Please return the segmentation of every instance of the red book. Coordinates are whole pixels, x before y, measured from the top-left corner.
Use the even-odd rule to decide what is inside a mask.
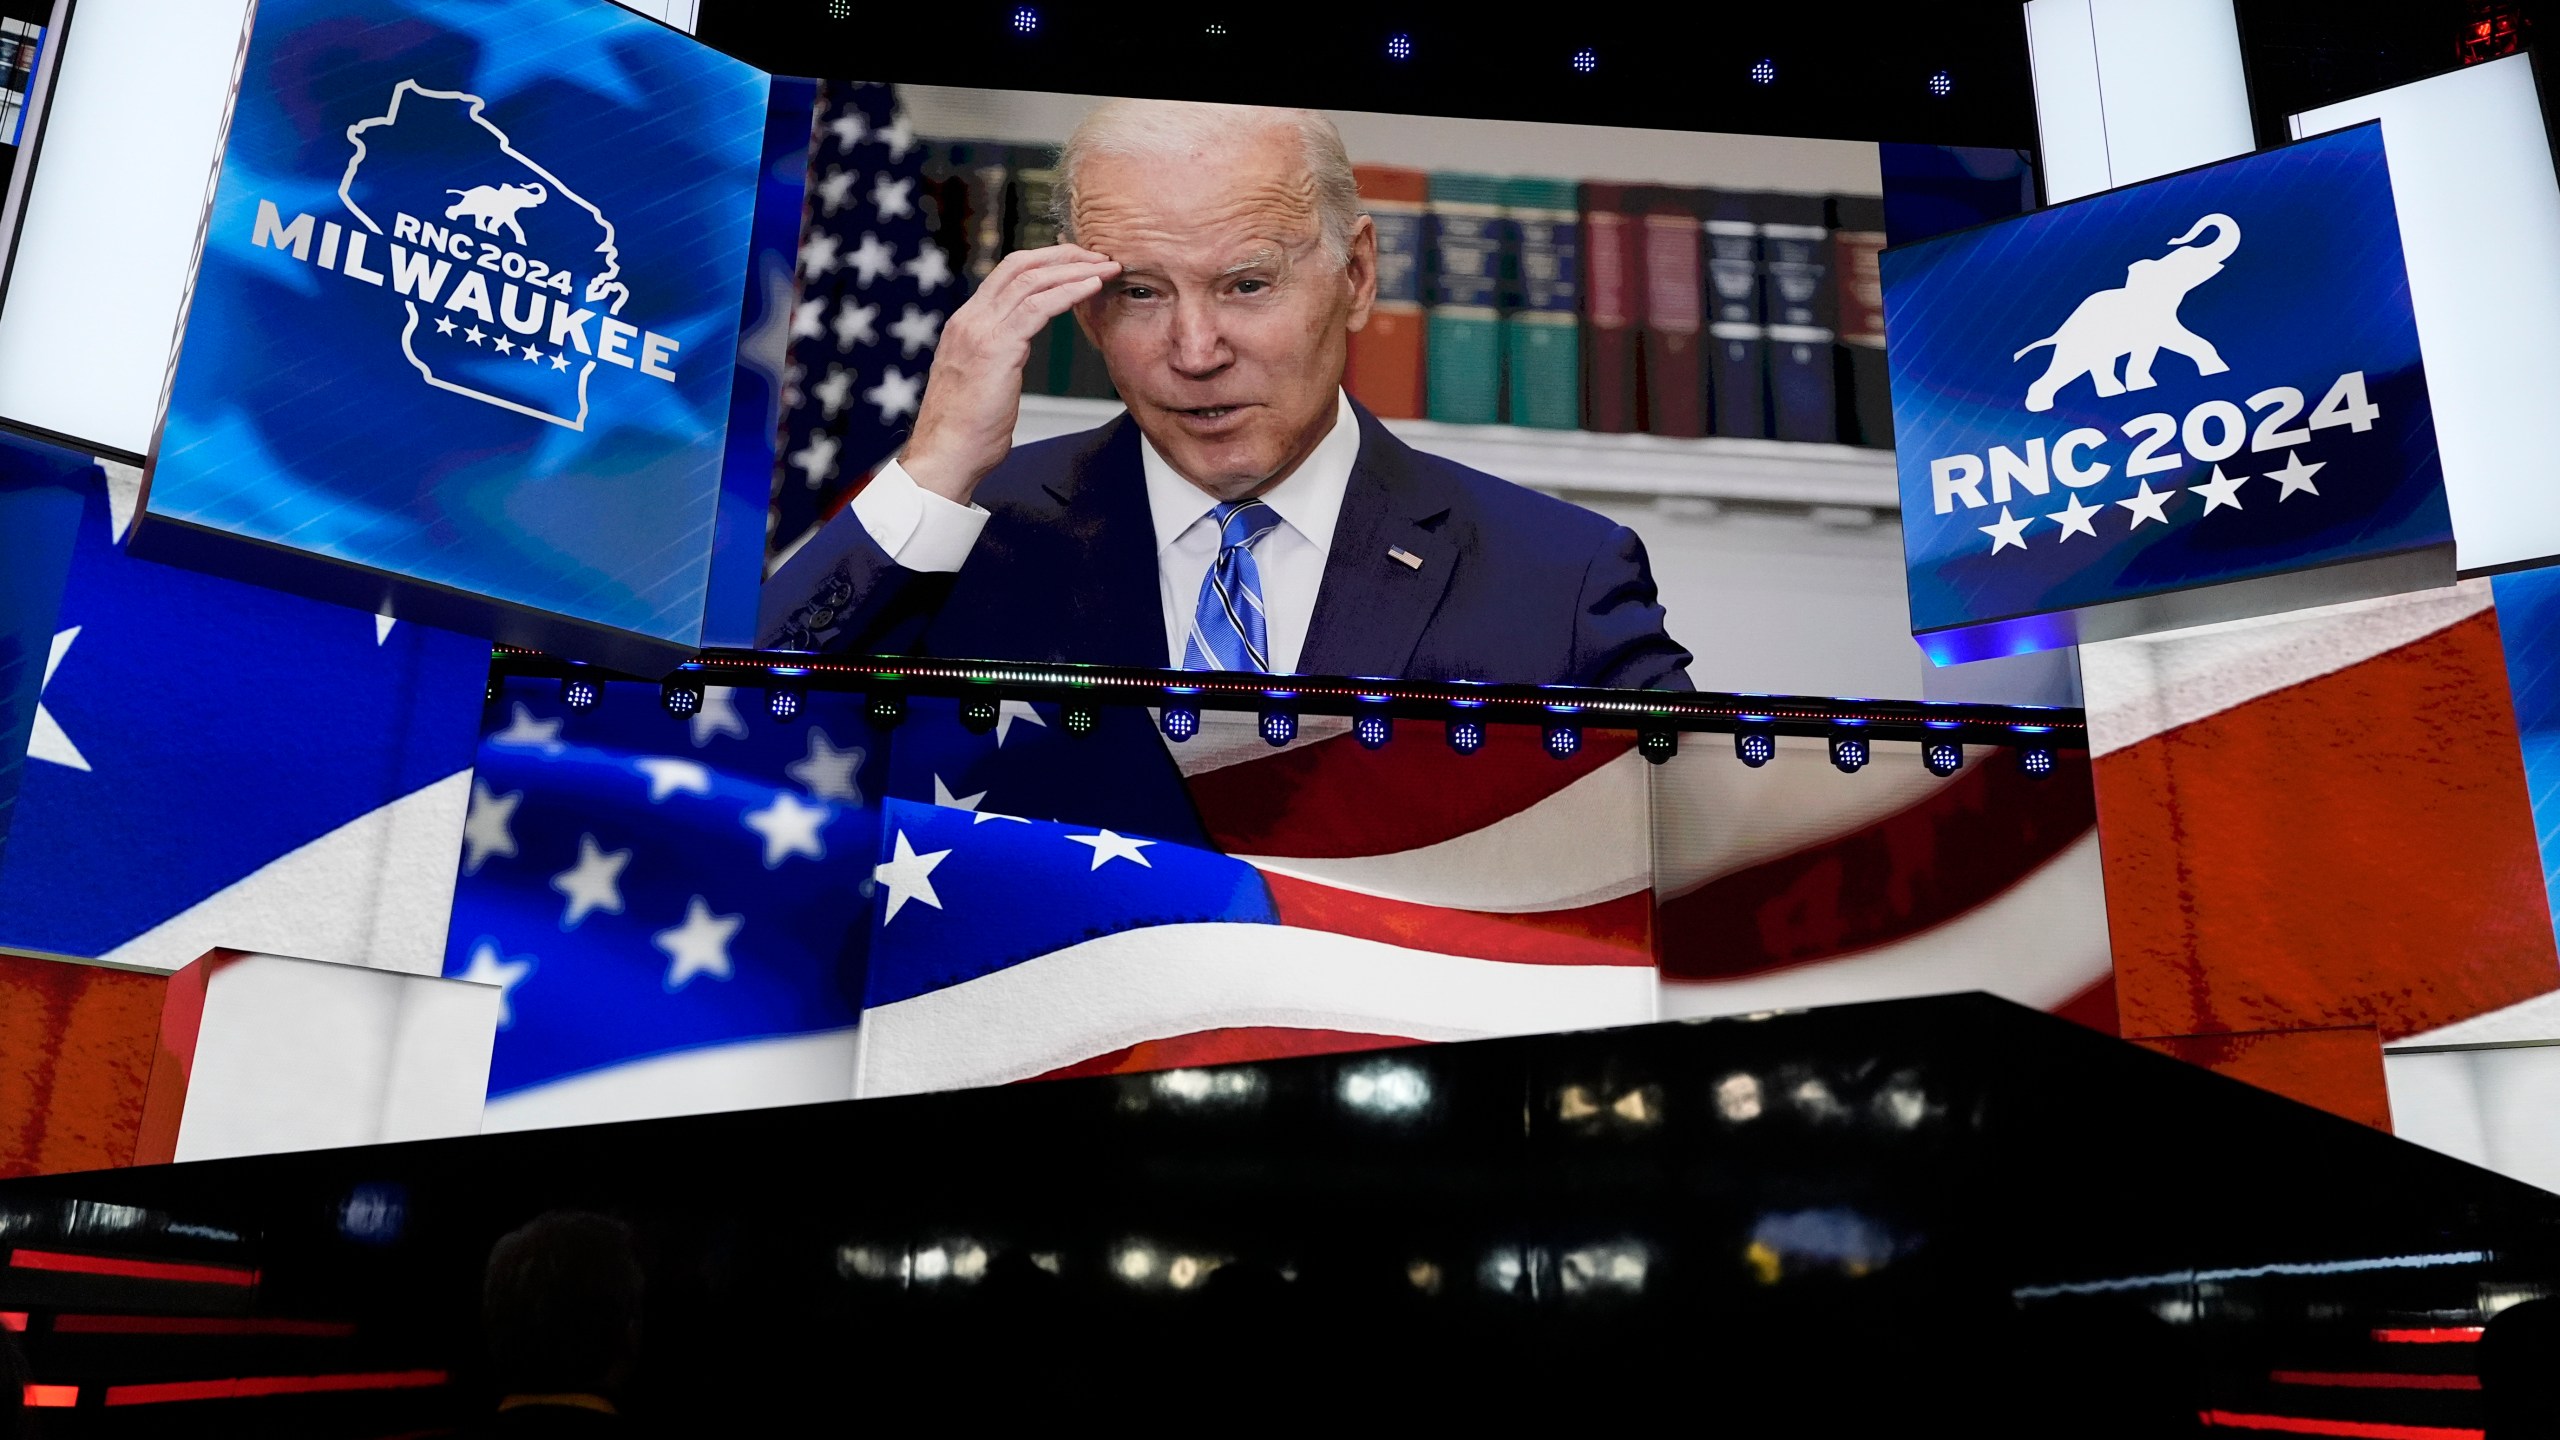
[[[1345,387],[1352,396],[1382,418],[1422,418],[1426,410],[1426,320],[1423,289],[1427,176],[1423,171],[1381,166],[1354,166],[1362,203],[1377,229],[1378,275],[1376,301],[1366,325],[1349,337]]]
[[[1631,205],[1642,193],[1639,187],[1591,181],[1581,187],[1584,315],[1582,329],[1582,417],[1585,430],[1623,434],[1643,430],[1640,328],[1643,270],[1640,225]]]
[[[1646,431],[1665,436],[1703,436],[1708,433],[1707,383],[1704,362],[1704,222],[1707,199],[1706,192],[1668,188],[1645,190],[1637,207],[1644,269],[1641,321]]]

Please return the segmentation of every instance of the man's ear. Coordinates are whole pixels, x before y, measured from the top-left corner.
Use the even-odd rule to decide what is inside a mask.
[[[1344,274],[1351,302],[1346,329],[1355,332],[1361,330],[1372,312],[1376,298],[1377,276],[1377,238],[1374,224],[1370,216],[1363,214],[1357,217],[1348,246]]]

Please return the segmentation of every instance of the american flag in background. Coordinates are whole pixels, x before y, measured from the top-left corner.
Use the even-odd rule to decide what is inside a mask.
[[[953,257],[932,239],[932,206],[925,179],[926,144],[912,130],[893,87],[878,83],[830,81],[820,86],[790,337],[768,553],[777,564],[842,505],[851,492],[900,445],[914,422],[942,324],[964,296],[967,283]]]

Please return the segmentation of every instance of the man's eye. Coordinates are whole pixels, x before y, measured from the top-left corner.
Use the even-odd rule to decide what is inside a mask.
[[[1262,279],[1247,279],[1237,282],[1235,289],[1238,294],[1255,294],[1267,291],[1270,287],[1270,282]]]
[[[1139,285],[1122,286],[1120,292],[1124,298],[1135,300],[1146,300],[1154,298],[1155,293],[1151,287]]]

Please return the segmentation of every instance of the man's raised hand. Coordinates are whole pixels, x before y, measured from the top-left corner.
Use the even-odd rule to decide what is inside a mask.
[[[1057,317],[1096,293],[1122,267],[1098,253],[1070,244],[1020,251],[1004,258],[944,325],[914,431],[899,461],[916,485],[957,503],[968,504],[978,482],[1010,453],[1031,343]]]

